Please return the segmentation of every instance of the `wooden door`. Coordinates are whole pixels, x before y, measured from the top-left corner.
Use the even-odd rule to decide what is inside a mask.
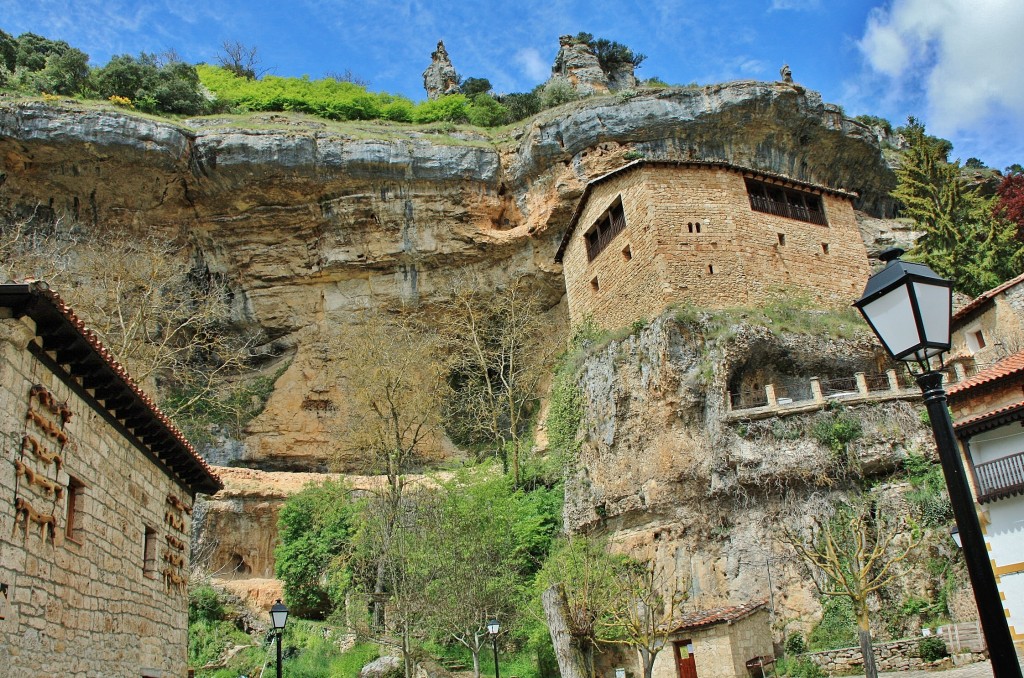
[[[697,675],[693,650],[693,643],[689,640],[675,642],[673,646],[676,662],[678,669],[679,678],[697,678]]]

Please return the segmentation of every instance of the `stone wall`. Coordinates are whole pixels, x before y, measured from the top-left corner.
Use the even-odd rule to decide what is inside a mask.
[[[43,675],[184,676],[186,668],[187,596],[184,583],[187,571],[190,496],[120,432],[118,424],[84,391],[65,382],[58,371],[26,349],[35,334],[29,322],[0,317],[0,426],[3,461],[0,465],[0,582],[7,587],[8,604],[0,607],[0,663],[7,678],[36,678]],[[150,548],[146,562],[147,531]]]
[[[655,660],[651,678],[678,678],[679,673],[672,643],[692,642],[696,673],[702,678],[747,678],[746,661],[758,656],[774,656],[770,627],[767,610],[761,610],[745,618],[683,633],[674,638]]]
[[[763,303],[784,289],[797,290],[826,305],[847,304],[860,295],[869,272],[866,252],[849,199],[829,193],[821,195],[829,226],[825,226],[751,210],[742,172],[722,167],[644,166],[592,185],[563,258],[571,322],[578,323],[589,314],[605,328],[621,326],[641,317],[650,318],[675,301],[709,309]],[[594,260],[589,262],[583,235],[620,195],[628,225]]]
[[[873,648],[878,670],[888,672],[914,670],[932,666],[933,663],[927,662],[920,658],[918,646],[921,639],[914,638],[882,643],[874,643]],[[862,671],[863,661],[861,650],[857,647],[818,652],[803,655],[832,675],[849,675]],[[958,658],[957,664],[982,661],[985,656],[979,653],[970,653]]]

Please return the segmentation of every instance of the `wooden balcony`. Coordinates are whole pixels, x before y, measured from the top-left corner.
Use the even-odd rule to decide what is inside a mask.
[[[752,209],[762,212],[812,223],[824,226],[828,225],[825,216],[822,212],[807,208],[806,206],[778,201],[760,195],[748,194]]]
[[[981,463],[974,466],[974,470],[977,487],[979,503],[985,503],[997,499],[1024,493],[1024,451],[989,462]]]

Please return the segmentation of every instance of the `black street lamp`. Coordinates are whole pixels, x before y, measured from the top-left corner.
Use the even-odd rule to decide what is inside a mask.
[[[500,678],[498,659],[497,638],[500,628],[500,624],[496,618],[491,618],[487,623],[487,630],[491,637],[494,658],[495,674],[495,678]]]
[[[984,540],[967,477],[959,453],[942,383],[942,375],[931,368],[930,359],[950,349],[951,297],[952,282],[940,277],[925,265],[900,261],[903,250],[892,247],[879,255],[888,265],[869,279],[861,299],[853,303],[863,315],[889,354],[896,360],[917,363],[921,372],[915,375],[923,394],[932,427],[966,562],[994,672],[995,678],[1021,678],[1021,672]]]
[[[276,602],[271,608],[270,613],[272,625],[276,633],[276,645],[277,661],[276,666],[277,674],[277,678],[282,678],[282,659],[281,640],[289,612],[287,607],[278,598]]]

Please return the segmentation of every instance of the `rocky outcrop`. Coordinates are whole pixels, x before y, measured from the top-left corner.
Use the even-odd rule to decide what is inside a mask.
[[[607,93],[610,89],[608,75],[604,72],[594,51],[587,43],[577,41],[570,35],[564,35],[559,38],[560,48],[552,67],[552,79],[561,79],[569,83],[572,88],[581,96],[589,96],[594,94]]]
[[[456,72],[442,41],[438,41],[437,48],[431,55],[431,65],[423,72],[424,87],[430,100],[435,100],[443,96],[460,92],[459,77]]]
[[[158,121],[80,103],[0,102],[0,206],[10,212],[77,219],[82,225],[158,233],[181,245],[181,258],[229,282],[236,326],[263,333],[269,374],[285,367],[263,414],[250,425],[244,444],[219,457],[280,470],[318,470],[335,454],[344,398],[329,371],[342,355],[323,340],[360,310],[378,306],[434,303],[465,269],[501,284],[515,275],[531,278],[554,308],[564,292],[559,268],[552,260],[558,240],[586,183],[640,155],[655,160],[717,159],[859,192],[862,210],[883,217],[893,179],[870,130],[808,90],[791,85],[744,81],[708,87],[641,91],[627,97],[597,97],[551,109],[497,137],[473,128],[433,133],[418,128],[369,123],[335,123],[295,114],[255,114],[245,117]],[[358,471],[357,460],[342,461],[340,470]]]
[[[844,477],[885,478],[899,467],[908,450],[929,451],[930,432],[917,415],[916,402],[892,401],[847,406],[843,413],[860,421],[861,433],[841,456],[817,440],[813,432],[835,420],[835,408],[757,421],[728,416],[728,394],[749,377],[764,387],[766,377],[777,384],[797,375],[836,378],[879,369],[877,350],[866,338],[840,339],[749,326],[739,319],[726,326],[706,325],[702,317],[680,321],[667,314],[634,334],[595,352],[583,363],[578,382],[584,402],[581,451],[566,482],[564,522],[568,530],[608,535],[617,550],[656,562],[668,576],[689,584],[690,604],[699,609],[760,599],[771,600],[777,618],[811,620],[821,613],[816,593],[787,545],[780,538],[778,524],[798,525],[808,515],[820,515],[826,503],[844,500]],[[881,492],[879,501],[898,507],[905,487],[895,486]],[[944,533],[935,542],[941,558],[953,555]],[[927,577],[907,577],[908,592],[926,586]]]

